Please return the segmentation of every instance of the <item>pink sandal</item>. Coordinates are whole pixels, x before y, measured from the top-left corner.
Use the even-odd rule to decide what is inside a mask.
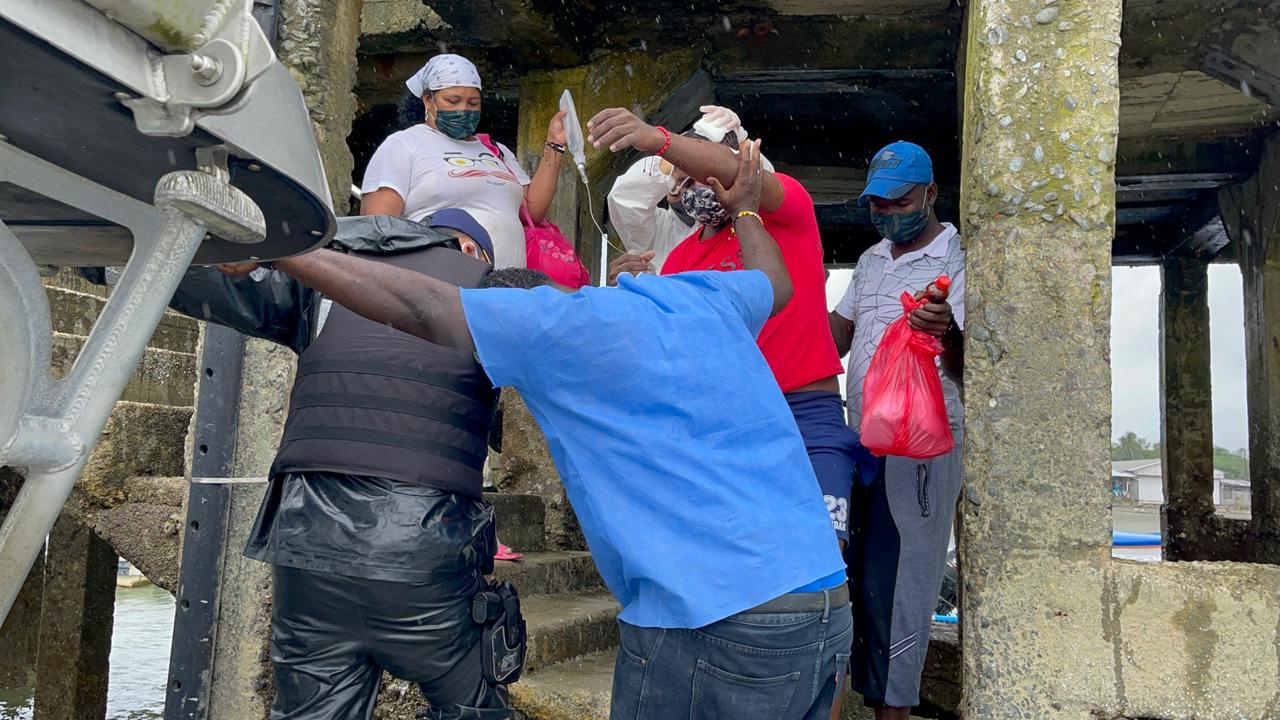
[[[498,550],[494,556],[494,560],[509,561],[513,561],[520,560],[524,556],[520,553],[516,552],[507,546],[499,542],[498,545]]]

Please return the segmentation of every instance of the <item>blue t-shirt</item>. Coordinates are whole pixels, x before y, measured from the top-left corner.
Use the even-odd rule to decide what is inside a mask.
[[[793,417],[754,339],[772,310],[772,287],[760,271],[684,273],[665,277],[620,275],[618,288],[585,288],[571,295],[552,288],[462,290],[462,303],[481,363],[495,384],[518,389],[541,427],[601,575],[623,607],[620,619],[641,627],[698,628],[840,573],[844,567],[820,490]]]

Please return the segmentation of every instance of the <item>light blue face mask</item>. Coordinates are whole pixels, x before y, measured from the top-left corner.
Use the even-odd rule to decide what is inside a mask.
[[[874,212],[870,213],[871,221],[881,236],[888,239],[895,244],[903,245],[912,243],[924,230],[929,223],[930,208],[927,204],[919,210],[906,213],[883,214]]]

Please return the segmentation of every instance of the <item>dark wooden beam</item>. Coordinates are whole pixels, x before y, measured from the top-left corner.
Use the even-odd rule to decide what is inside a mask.
[[[1159,262],[1170,256],[1192,256],[1214,261],[1229,248],[1229,240],[1220,218],[1216,191],[1206,190],[1200,192],[1194,200],[1174,205],[1120,209],[1117,216],[1133,219],[1138,211],[1154,213],[1156,207],[1164,217],[1143,222],[1131,222],[1120,224],[1113,247],[1113,263],[1118,265],[1149,264]]]
[[[713,61],[726,72],[788,68],[814,70],[849,67],[851,59],[870,67],[923,68],[954,68],[960,33],[962,13],[960,4],[953,3],[944,13],[915,13],[905,16],[861,16],[852,18],[780,16],[742,10],[725,12],[720,6],[709,23],[701,26],[713,46]],[[690,5],[686,0],[680,14],[688,13]],[[664,24],[664,31],[673,23],[668,19]]]
[[[1181,211],[1179,207],[1172,205],[1152,205],[1143,206],[1118,207],[1116,213],[1116,225],[1121,226],[1157,223],[1171,219],[1179,215]]]
[[[700,106],[715,103],[715,91],[710,73],[705,70],[699,69],[668,98],[649,118],[649,123],[679,130],[690,127],[701,115]]]
[[[1196,201],[1207,191],[1215,191],[1223,186],[1241,181],[1245,176],[1237,173],[1175,173],[1163,175],[1145,175],[1116,177],[1116,199],[1119,206],[1166,204],[1176,205]]]
[[[900,69],[896,68],[868,69],[851,69],[808,70],[804,69],[760,70],[730,73],[717,77],[717,89],[724,95],[744,95],[754,93],[776,95],[846,94],[860,92],[870,85],[896,81],[923,81],[954,86],[955,75],[953,70],[944,68],[926,69]]]
[[[1117,190],[1134,191],[1159,190],[1166,189],[1215,190],[1223,185],[1238,182],[1244,179],[1245,175],[1241,173],[1221,172],[1223,173],[1175,173],[1152,175],[1140,175],[1120,176],[1116,178]]]
[[[1254,132],[1249,134],[1229,137],[1216,137],[1208,135],[1128,138],[1121,136],[1117,151],[1117,174],[1121,176],[1148,175],[1162,175],[1174,173],[1226,173],[1250,175],[1256,170],[1265,132]]]
[[[1211,259],[1218,255],[1230,242],[1219,209],[1217,191],[1202,196],[1202,200],[1188,211],[1179,228],[1171,228],[1170,240],[1166,255],[1192,256]]]
[[[764,138],[764,153],[776,162],[815,166],[866,166],[875,152],[889,142],[906,139],[918,143],[933,155],[936,174],[942,182],[954,182],[959,172],[958,129],[955,100],[956,87],[952,70],[869,70],[855,68],[823,71],[807,82],[807,73],[792,71],[756,71],[721,75],[715,80],[719,103],[735,109],[755,137]]]
[[[1206,73],[1274,107],[1280,107],[1280,48],[1276,45],[1280,38],[1280,32],[1271,27],[1249,29],[1231,44],[1232,51],[1216,45],[1205,50],[1201,62],[1201,69]]]

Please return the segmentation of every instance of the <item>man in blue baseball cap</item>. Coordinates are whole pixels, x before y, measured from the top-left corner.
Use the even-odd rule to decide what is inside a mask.
[[[487,231],[467,210],[448,208],[437,211],[422,220],[421,224],[453,236],[458,242],[462,252],[492,265],[495,253],[493,243]]]
[[[872,358],[889,323],[901,316],[901,292],[920,293],[942,273],[953,280],[947,299],[925,305],[910,316],[912,326],[940,338],[944,346],[940,374],[956,448],[948,454],[925,460],[900,457],[881,457],[857,477],[850,502],[849,541],[845,554],[851,588],[855,633],[850,671],[851,684],[874,709],[877,720],[907,719],[910,707],[919,704],[920,678],[928,646],[932,614],[937,603],[961,481],[962,413],[959,392],[963,372],[964,254],[955,226],[938,221],[934,211],[938,193],[930,157],[922,147],[909,142],[895,142],[878,151],[870,164],[866,186],[858,199],[883,239],[861,255],[847,291],[829,319],[839,353],[849,353],[847,388],[848,420],[855,432],[860,426],[864,382]]]

